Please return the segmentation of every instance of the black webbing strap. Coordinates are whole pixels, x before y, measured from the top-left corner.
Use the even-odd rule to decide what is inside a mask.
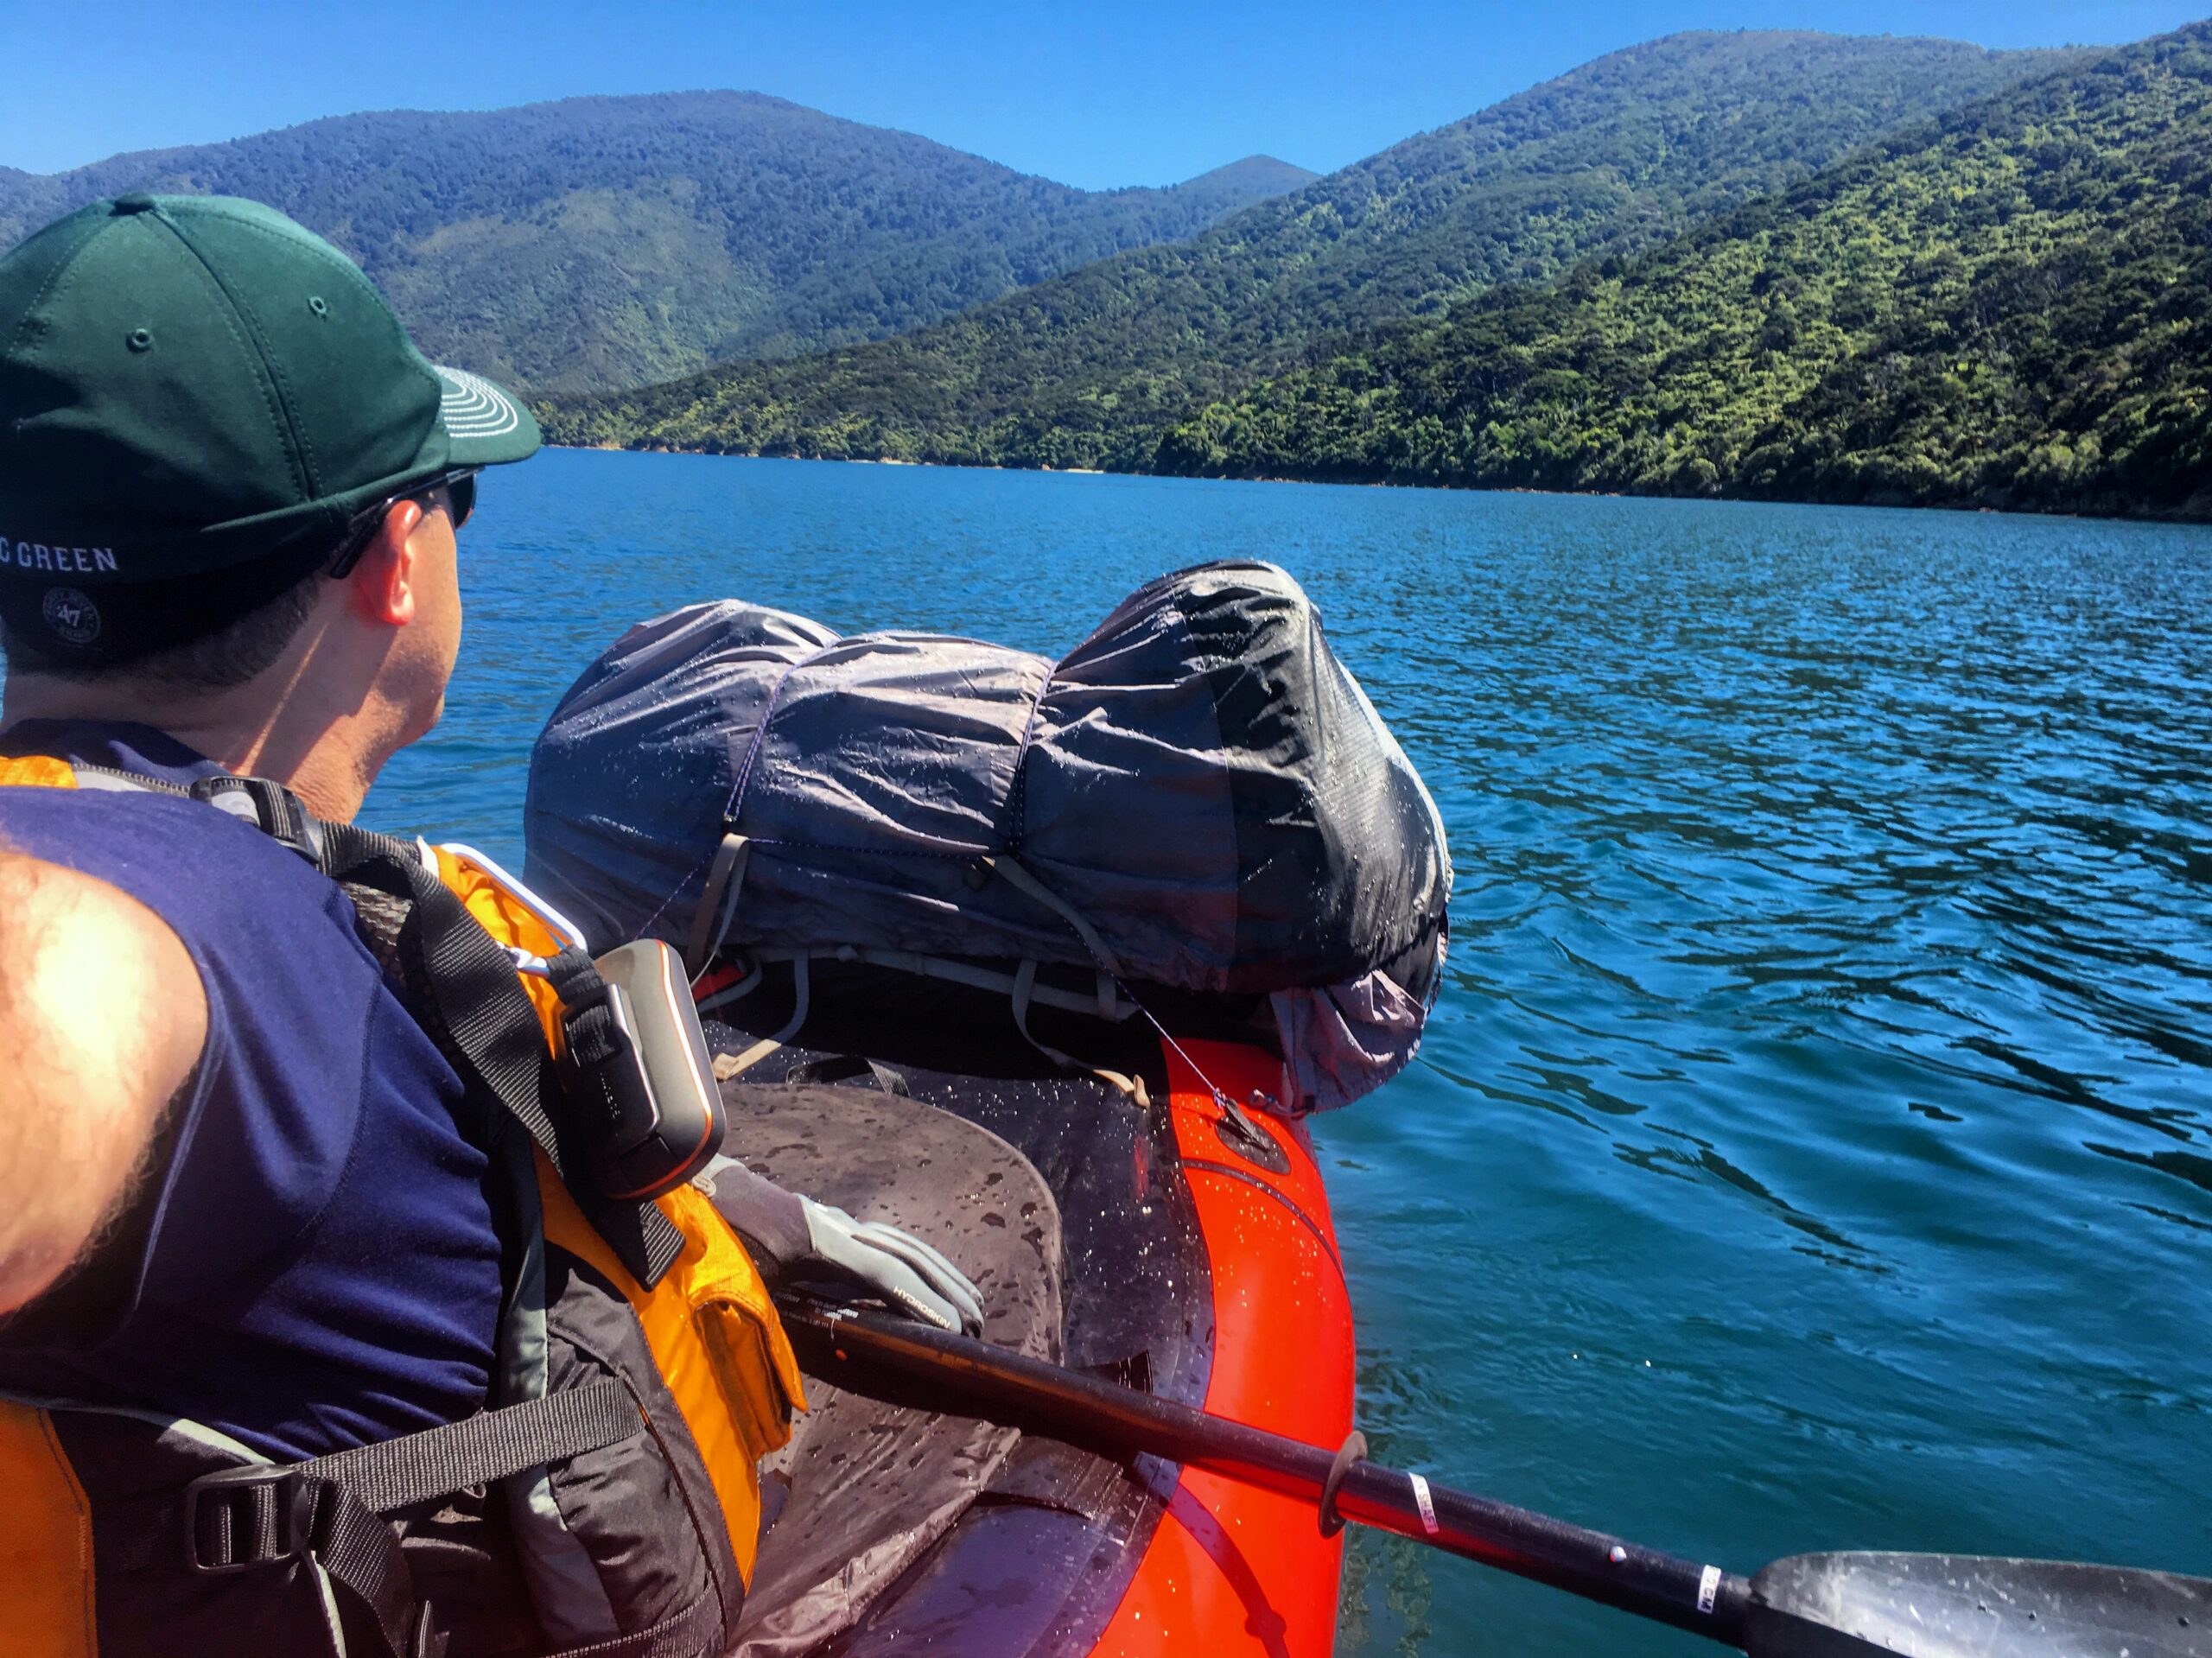
[[[618,1033],[603,981],[589,956],[581,949],[574,946],[565,949],[548,962],[548,976],[564,1007],[564,1031],[571,1054],[580,1065],[589,1068],[603,1063],[616,1052]]]
[[[682,1251],[683,1239],[674,1225],[653,1204],[607,1204],[590,1191],[588,1177],[573,1179],[555,1116],[563,1108],[559,1087],[535,1008],[518,980],[515,963],[408,843],[348,824],[322,824],[323,871],[334,880],[370,886],[410,903],[397,944],[414,1012],[450,1063],[520,1123],[547,1156],[623,1266],[647,1288],[657,1283]]]
[[[408,842],[350,825],[324,825],[324,873],[335,881],[365,885],[409,901],[410,909],[397,942],[414,1011],[448,1058],[519,1121],[565,1178],[564,1153],[553,1120],[548,1058],[536,1012],[517,978],[515,964]]]
[[[317,866],[321,862],[320,833],[324,827],[289,789],[273,781],[218,772],[184,785],[115,768],[71,761],[79,789],[107,789],[170,794],[208,804],[261,829],[264,833]]]
[[[477,1414],[470,1419],[294,1464],[246,1466],[204,1476],[187,1488],[185,1507],[188,1560],[198,1573],[223,1574],[271,1566],[309,1555],[375,1623],[391,1658],[425,1658],[434,1646],[397,1535],[383,1515],[623,1441],[645,1430],[640,1410],[626,1384],[613,1380]]]
[[[644,1431],[644,1419],[627,1386],[611,1379],[516,1405],[485,1411],[464,1420],[332,1454],[294,1467],[303,1477],[330,1480],[356,1493],[371,1511],[386,1513],[607,1446]]]
[[[431,1637],[426,1608],[419,1602],[398,1534],[354,1492],[334,1482],[304,1477],[298,1468],[256,1466],[203,1477],[188,1487],[186,1494],[187,1556],[194,1572],[214,1576],[251,1571],[309,1557],[363,1613],[381,1640],[378,1658],[428,1658],[439,1646]]]
[[[398,1538],[393,1528],[343,1487],[324,1485],[315,1492],[315,1519],[309,1542],[315,1558],[334,1585],[366,1612],[391,1658],[433,1658],[443,1650],[444,1642],[432,1635],[429,1606],[418,1600]]]

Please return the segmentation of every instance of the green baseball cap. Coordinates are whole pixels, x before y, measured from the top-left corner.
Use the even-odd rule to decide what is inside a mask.
[[[48,659],[89,665],[120,661],[215,631],[300,580],[333,551],[359,514],[454,470],[522,461],[541,446],[537,424],[517,398],[478,375],[429,363],[363,272],[335,248],[268,206],[238,198],[139,194],[97,202],[39,231],[0,258],[0,613],[11,635]]]

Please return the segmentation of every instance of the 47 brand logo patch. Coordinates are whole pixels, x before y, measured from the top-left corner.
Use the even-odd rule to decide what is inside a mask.
[[[49,590],[44,599],[41,614],[48,626],[62,642],[79,647],[96,640],[101,630],[101,615],[97,607],[82,591],[59,587]]]

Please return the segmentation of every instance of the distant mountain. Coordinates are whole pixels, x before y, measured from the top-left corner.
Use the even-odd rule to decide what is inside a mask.
[[[430,354],[543,393],[639,385],[736,358],[770,358],[906,331],[1124,250],[1187,237],[1235,211],[1315,176],[1271,158],[1252,157],[1174,187],[1090,193],[1027,175],[908,134],[854,124],[766,96],[728,92],[576,99],[483,113],[387,112],[340,117],[214,145],[126,155],[51,176],[0,168],[0,247],[84,202],[132,189],[237,194],[271,203],[341,245],[377,280]]]
[[[1406,326],[1335,359],[1212,406],[1169,435],[1154,464],[1176,471],[2212,518],[2212,22],[2126,49],[1912,127],[1785,194],[1743,209],[1649,257],[1586,264],[1545,292],[1501,292],[1441,322]]]
[[[1195,207],[1202,204],[1224,216],[1262,200],[1289,194],[1315,182],[1322,175],[1268,156],[1255,155],[1205,173],[1173,187],[1181,198]]]
[[[1997,54],[1946,41],[1745,33],[1681,35],[1607,56],[1454,124],[1414,138],[1300,190],[1248,209],[1187,242],[1124,253],[906,336],[773,365],[740,365],[648,391],[565,403],[545,412],[562,441],[1036,465],[1145,466],[1163,432],[1201,407],[1382,321],[1432,313],[1497,282],[1540,280],[1591,254],[1647,249],[1713,214],[1796,182],[1885,130],[2066,60],[2050,54]]]

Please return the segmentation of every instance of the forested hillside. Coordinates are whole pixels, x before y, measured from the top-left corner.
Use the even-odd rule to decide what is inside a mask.
[[[1295,194],[1249,209],[1187,243],[1124,254],[905,337],[778,365],[736,366],[651,391],[571,403],[545,412],[561,441],[1039,465],[1145,465],[1163,431],[1205,403],[1380,321],[1443,310],[1449,301],[1498,282],[1539,280],[1588,255],[1644,249],[1716,213],[1800,181],[1877,133],[2050,66],[2051,54],[1999,54],[1942,41],[1743,32],[1679,35],[1608,56],[1455,124],[1418,137]]]
[[[590,391],[664,379],[729,359],[772,357],[905,331],[1127,249],[1183,238],[1260,199],[1311,181],[1306,170],[1257,156],[1173,188],[1084,193],[902,133],[849,123],[774,98],[735,92],[571,100],[484,113],[390,112],[340,117],[219,144],[119,156],[65,174],[40,176],[0,168],[0,247],[83,202],[133,189],[239,194],[273,204],[343,246],[378,283],[431,354],[539,392]]]
[[[1650,257],[1589,264],[1548,290],[1501,292],[1443,322],[1402,327],[1321,365],[1211,407],[1170,435],[1154,461],[1164,470],[1548,488],[2212,517],[2212,24],[2202,24],[1924,123],[1791,192],[1740,211]]]

